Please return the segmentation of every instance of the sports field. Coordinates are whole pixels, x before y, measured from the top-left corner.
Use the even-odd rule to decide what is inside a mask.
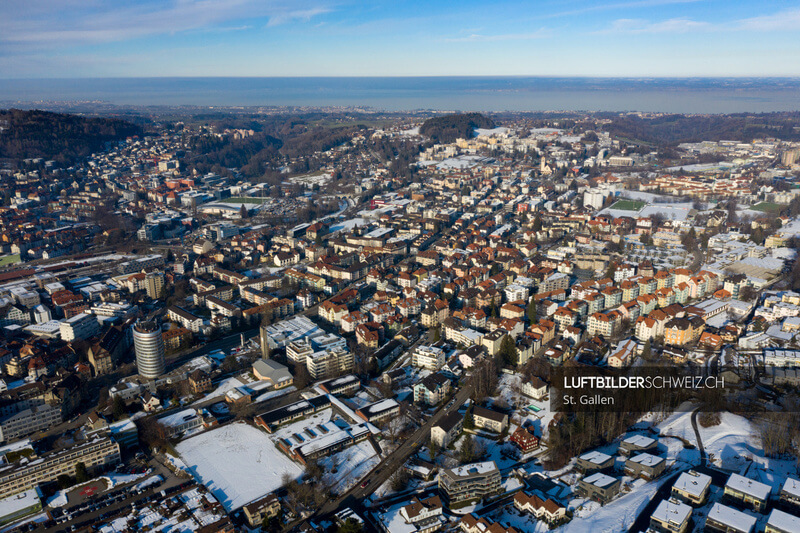
[[[750,207],[750,210],[758,211],[766,213],[778,213],[783,206],[779,204],[768,202],[762,202]]]
[[[620,199],[613,204],[610,209],[616,210],[639,211],[646,205],[645,201],[640,200]]]
[[[226,203],[249,204],[261,204],[266,200],[262,198],[244,197],[231,197],[220,200],[220,202]]]

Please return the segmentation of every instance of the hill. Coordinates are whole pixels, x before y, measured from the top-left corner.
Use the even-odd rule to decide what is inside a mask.
[[[490,118],[484,115],[477,113],[469,113],[467,114],[454,114],[437,117],[426,120],[420,128],[420,133],[425,136],[438,143],[450,143],[459,138],[471,138],[476,128],[489,129],[496,127],[494,121]]]
[[[38,158],[51,159],[64,163],[68,163],[102,150],[107,142],[116,141],[143,133],[141,127],[122,120],[109,118],[89,118],[73,115],[34,110],[30,111],[11,109],[0,111],[0,158],[13,159]]]

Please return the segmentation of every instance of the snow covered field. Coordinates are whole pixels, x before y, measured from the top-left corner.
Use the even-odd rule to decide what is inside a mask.
[[[207,487],[229,512],[280,488],[282,475],[286,472],[293,477],[299,477],[302,472],[301,467],[279,451],[264,432],[244,423],[236,423],[219,428],[180,442],[176,447],[183,461],[196,479]]]
[[[339,494],[343,493],[353,486],[380,462],[380,458],[369,441],[362,441],[338,453],[320,459],[319,463],[326,472],[323,480],[326,485],[331,487],[334,493]],[[335,467],[336,473],[331,472]]]

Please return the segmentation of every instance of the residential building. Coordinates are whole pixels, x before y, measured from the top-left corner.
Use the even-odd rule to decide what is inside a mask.
[[[763,511],[766,507],[771,489],[770,486],[745,477],[738,474],[731,474],[724,488],[724,497],[730,501],[734,501],[741,505],[751,508],[755,511]]]
[[[750,515],[727,506],[721,504],[717,502],[713,504],[707,515],[705,525],[705,531],[709,531],[725,533],[753,533],[757,521],[756,517]]]
[[[440,495],[450,508],[457,507],[473,501],[479,501],[485,497],[495,495],[502,491],[501,478],[500,472],[495,463],[492,461],[488,462],[476,463],[461,466],[451,469],[445,469],[440,472],[438,485]]]
[[[711,477],[705,474],[696,472],[692,469],[680,475],[673,485],[671,493],[673,497],[692,505],[700,505],[704,504],[708,495],[711,483]]]
[[[662,500],[650,517],[650,529],[655,532],[660,533],[683,533],[688,530],[692,513],[692,507],[675,499]]]
[[[582,497],[596,501],[602,504],[610,502],[619,492],[621,484],[620,480],[604,474],[600,472],[596,472],[581,479],[578,483],[578,492]]]

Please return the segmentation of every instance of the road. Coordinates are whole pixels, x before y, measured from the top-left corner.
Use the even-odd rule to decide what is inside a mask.
[[[700,435],[697,419],[698,412],[701,411],[699,407],[692,412],[691,418],[691,422],[696,438],[698,448],[700,452],[701,466],[707,466],[707,455],[704,448]]]
[[[337,499],[329,502],[316,511],[312,516],[320,518],[331,516],[341,509],[348,507],[360,507],[363,500],[375,493],[380,486],[402,467],[412,454],[429,441],[430,429],[444,417],[458,410],[470,396],[473,391],[473,385],[469,382],[458,391],[446,407],[440,409],[431,417],[410,437],[380,462],[365,478],[366,482],[355,486]]]

